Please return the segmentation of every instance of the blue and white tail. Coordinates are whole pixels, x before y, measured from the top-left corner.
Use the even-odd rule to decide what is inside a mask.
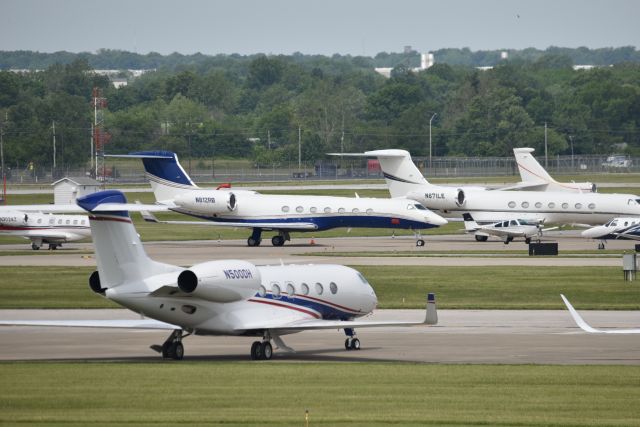
[[[127,210],[121,210],[97,211],[99,206],[107,204],[112,205],[126,204],[126,198],[122,192],[114,190],[108,190],[91,194],[77,199],[77,205],[89,212],[91,229],[101,286],[106,289],[142,280],[151,276],[175,270],[175,266],[154,261],[148,257],[130,218]]]
[[[169,151],[145,151],[141,152],[135,152],[125,156],[116,156],[119,157],[140,158],[143,163],[147,177],[153,190],[157,202],[165,202],[173,200],[178,194],[182,193],[186,190],[191,190],[199,188],[191,179],[179,162],[177,154]]]
[[[413,191],[419,191],[421,187],[429,184],[412,160],[409,152],[405,150],[391,149],[385,150],[366,151],[364,155],[377,157],[382,171],[386,180],[390,193],[392,197],[402,197]]]

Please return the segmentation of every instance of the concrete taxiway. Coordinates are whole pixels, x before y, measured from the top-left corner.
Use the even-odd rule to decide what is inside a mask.
[[[309,331],[283,337],[286,343],[295,349],[295,353],[275,352],[273,361],[392,361],[438,363],[557,364],[613,364],[640,365],[640,348],[635,335],[597,335],[584,333],[575,326],[567,311],[511,310],[439,310],[439,325],[433,327],[391,328],[362,328],[357,331],[362,344],[361,351],[345,351],[343,331]],[[162,343],[169,333],[161,331],[115,330],[80,328],[2,327],[0,333],[3,344],[0,348],[0,360],[96,360],[161,361],[160,357],[148,345]],[[207,337],[191,336],[184,339],[186,360],[239,361],[249,360],[249,347],[255,338],[241,337]],[[112,319],[135,318],[136,315],[126,310],[0,310],[0,319]],[[640,323],[637,312],[619,311],[586,311],[582,313],[587,321],[599,327],[636,327]],[[425,313],[420,310],[378,310],[370,319],[391,320],[419,320]]]

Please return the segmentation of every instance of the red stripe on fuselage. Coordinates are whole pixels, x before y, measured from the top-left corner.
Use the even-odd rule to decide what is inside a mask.
[[[260,303],[289,309],[298,311],[312,316],[320,320],[321,316],[314,312],[294,306],[279,303],[271,300],[255,299],[252,298],[247,301]]]
[[[349,311],[355,313],[361,313],[361,310],[357,310],[353,309],[333,303],[326,300],[321,299],[313,297],[306,295],[296,294],[295,296],[300,298],[304,298],[312,300],[318,302],[322,304],[333,306],[340,309],[345,311]]]

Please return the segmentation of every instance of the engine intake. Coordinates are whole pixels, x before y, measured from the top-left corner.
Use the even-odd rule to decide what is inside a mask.
[[[256,266],[248,262],[239,260],[226,260],[224,261],[214,261],[197,264],[179,274],[177,281],[179,289],[183,292],[208,301],[223,303],[237,301],[249,298],[256,294],[261,284],[260,273]]]

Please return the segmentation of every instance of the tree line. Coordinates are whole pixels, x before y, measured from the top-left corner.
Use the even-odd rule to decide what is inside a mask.
[[[323,159],[328,151],[358,151],[380,148],[405,148],[417,156],[428,154],[431,133],[432,153],[437,156],[510,156],[512,147],[531,146],[542,152],[546,134],[549,154],[607,154],[618,152],[640,155],[640,64],[628,62],[585,70],[573,70],[574,60],[561,49],[530,58],[502,60],[490,70],[480,70],[468,65],[439,63],[426,70],[415,72],[411,61],[396,62],[390,79],[381,76],[358,57],[282,56],[257,55],[225,59],[207,66],[187,61],[176,67],[161,67],[129,82],[127,86],[116,89],[107,78],[92,72],[94,66],[82,55],[67,63],[53,63],[40,72],[22,73],[0,71],[0,119],[6,165],[20,169],[33,162],[47,169],[53,160],[52,143],[54,122],[59,166],[77,166],[88,162],[92,119],[91,95],[93,87],[100,87],[108,101],[104,124],[111,137],[105,151],[118,154],[141,149],[168,149],[191,157],[251,157],[257,164],[270,165],[297,159],[299,143],[303,161]]]

